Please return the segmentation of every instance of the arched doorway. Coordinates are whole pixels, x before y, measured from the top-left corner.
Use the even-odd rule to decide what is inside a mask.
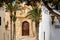
[[[28,36],[29,34],[29,23],[26,21],[25,20],[22,24],[22,36]]]

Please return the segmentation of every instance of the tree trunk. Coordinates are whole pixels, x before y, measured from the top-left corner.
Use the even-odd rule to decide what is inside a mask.
[[[13,40],[16,40],[16,28],[15,23],[14,21],[13,28]]]
[[[9,35],[10,39],[11,40],[12,40],[12,14],[13,16],[12,11],[13,10],[9,10],[10,14],[9,17],[10,15],[10,37]],[[11,3],[10,3],[11,5],[13,4]],[[8,4],[7,5],[8,7]]]
[[[12,13],[11,11],[10,18],[10,40],[12,40]]]
[[[13,40],[16,40],[16,30],[15,21],[17,20],[13,21],[14,22],[13,27]],[[15,10],[14,15],[16,15],[16,11]]]
[[[37,40],[39,40],[39,22],[35,22],[36,28],[37,36]]]

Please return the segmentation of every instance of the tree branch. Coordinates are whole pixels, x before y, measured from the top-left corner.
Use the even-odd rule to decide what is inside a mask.
[[[43,2],[45,6],[50,12],[52,14],[55,16],[60,17],[60,15],[53,11],[53,9],[49,7],[47,2]]]

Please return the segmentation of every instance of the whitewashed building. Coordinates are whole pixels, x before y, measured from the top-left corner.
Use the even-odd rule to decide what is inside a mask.
[[[42,21],[39,26],[40,26],[39,29],[39,40],[60,40],[60,24],[58,19],[57,18],[56,16],[54,19],[54,23],[52,24],[51,14],[50,14],[48,9],[44,6],[42,6]]]
[[[4,38],[5,32],[5,11],[4,7],[0,7],[0,40],[4,40],[5,36]]]

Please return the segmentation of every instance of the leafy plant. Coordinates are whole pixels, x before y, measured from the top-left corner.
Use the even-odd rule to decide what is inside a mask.
[[[28,13],[27,17],[31,19],[33,20],[31,21],[39,22],[39,21],[41,18],[40,19],[41,15],[41,9],[40,9],[37,7],[32,7],[34,8],[30,11]]]

